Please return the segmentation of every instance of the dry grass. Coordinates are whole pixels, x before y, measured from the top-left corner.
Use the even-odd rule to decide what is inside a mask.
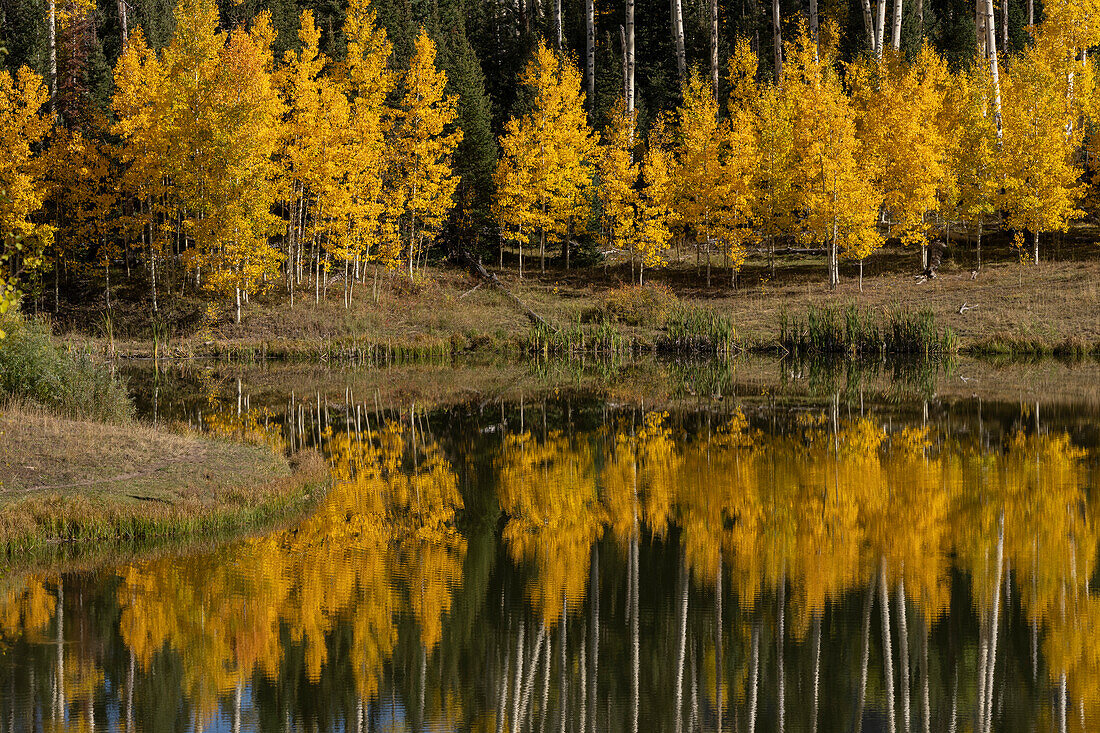
[[[667,288],[674,298],[729,315],[743,344],[762,349],[776,342],[782,311],[799,318],[812,306],[856,304],[872,311],[903,307],[932,309],[938,328],[951,327],[959,336],[962,350],[1024,352],[1048,350],[1059,344],[1093,347],[1100,343],[1100,261],[1081,245],[1078,259],[1028,265],[1003,254],[973,277],[968,252],[944,263],[936,280],[919,281],[914,276],[916,252],[888,250],[868,263],[861,293],[853,263],[844,264],[840,289],[830,292],[825,287],[824,269],[814,258],[788,259],[772,277],[761,257],[751,257],[734,291],[727,275],[718,269],[708,289],[691,262],[648,273],[648,282]],[[454,269],[431,269],[427,283],[414,287],[399,276],[382,276],[377,303],[369,286],[358,290],[351,308],[344,308],[341,291],[330,292],[328,299],[315,304],[310,293],[300,293],[293,309],[280,292],[251,302],[240,325],[223,313],[216,323],[186,330],[181,327],[171,341],[169,352],[178,356],[215,356],[226,358],[296,357],[317,360],[368,355],[365,361],[389,361],[393,353],[415,356],[472,351],[514,351],[523,347],[532,329],[530,322],[505,295]],[[630,278],[629,269],[548,270],[521,281],[507,268],[501,277],[528,306],[559,327],[571,327],[595,312]],[[664,325],[658,321],[615,325],[625,338],[644,347],[656,343]],[[138,338],[115,343],[120,355],[150,356],[151,342]],[[600,325],[586,322],[586,330]]]
[[[192,532],[242,528],[284,514],[302,502],[325,477],[324,462],[316,455],[299,456],[293,465],[264,447],[178,434],[141,424],[113,425],[64,419],[40,410],[10,406],[0,416],[0,545],[10,552],[59,542],[97,540],[140,540],[176,537]]]

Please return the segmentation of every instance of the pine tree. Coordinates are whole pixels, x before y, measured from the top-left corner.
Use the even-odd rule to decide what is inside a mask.
[[[447,77],[447,92],[457,98],[457,123],[463,134],[454,154],[454,170],[459,179],[455,195],[453,222],[459,236],[477,242],[491,221],[491,209],[493,197],[493,174],[497,157],[497,144],[491,128],[491,102],[486,92],[485,76],[477,56],[465,33],[465,24],[459,17],[456,27],[444,32],[444,47],[446,51],[442,61]]]

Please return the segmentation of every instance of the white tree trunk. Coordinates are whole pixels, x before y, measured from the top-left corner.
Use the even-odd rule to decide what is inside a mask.
[[[588,90],[588,106],[590,111],[594,109],[595,99],[595,31],[594,8],[594,0],[586,0],[585,4],[586,20],[586,71]]]
[[[875,36],[875,53],[877,57],[881,58],[883,50],[884,41],[886,10],[886,0],[878,0],[877,7],[876,27]]]
[[[687,82],[687,70],[685,45],[682,15],[682,5],[681,0],[670,0],[671,4],[670,10],[671,14],[673,40],[675,48],[677,63],[677,70],[681,88],[685,86]]]
[[[780,10],[780,5],[779,0],[772,0],[772,18],[774,50],[774,79],[776,84],[780,83],[782,75],[783,57]]]
[[[876,53],[877,46],[876,41],[874,18],[873,12],[870,4],[870,0],[861,0],[862,7],[865,25],[868,37],[868,48],[871,53]]]
[[[56,0],[48,0],[48,30],[49,77],[48,79],[50,99],[50,111],[51,119],[56,117],[57,77],[56,26]]]
[[[635,107],[635,23],[634,18],[635,0],[626,0],[625,52],[626,56],[625,69],[625,93],[627,110],[628,114],[633,114]]]
[[[117,0],[117,6],[120,23],[122,46],[124,51],[128,40],[128,9],[126,4],[126,0]]]
[[[718,95],[719,71],[718,42],[718,34],[719,30],[718,21],[718,0],[710,0],[708,9],[709,13],[709,21],[710,35],[709,42],[711,81],[713,89],[716,99]]]
[[[900,50],[903,7],[903,0],[894,0],[894,12],[892,34],[892,48],[896,51]]]

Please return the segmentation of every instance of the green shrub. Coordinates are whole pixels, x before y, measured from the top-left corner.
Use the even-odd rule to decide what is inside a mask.
[[[679,301],[675,294],[665,286],[643,285],[630,285],[616,288],[605,292],[594,306],[585,311],[582,317],[583,322],[602,322],[619,323],[629,326],[650,326],[655,327],[662,323]]]
[[[49,328],[42,323],[30,322],[18,317],[7,317],[2,324],[8,336],[0,342],[0,396],[22,400],[37,404],[71,418],[123,422],[131,418],[133,410],[124,382],[93,361],[89,353],[62,348],[52,340]]]

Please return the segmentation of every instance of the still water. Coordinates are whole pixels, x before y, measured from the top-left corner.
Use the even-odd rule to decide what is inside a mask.
[[[332,464],[333,488],[309,515],[262,535],[146,555],[124,562],[10,572],[0,583],[0,731],[61,730],[176,731],[744,731],[1100,731],[1100,596],[1094,590],[1100,525],[1100,412],[1096,404],[1052,393],[1042,401],[936,394],[935,389],[823,390],[759,384],[648,405],[606,389],[534,387],[426,404],[341,388],[339,373],[318,380],[232,379],[201,372],[172,379],[137,379],[143,413],[223,434],[247,433],[281,450],[320,449]]]

